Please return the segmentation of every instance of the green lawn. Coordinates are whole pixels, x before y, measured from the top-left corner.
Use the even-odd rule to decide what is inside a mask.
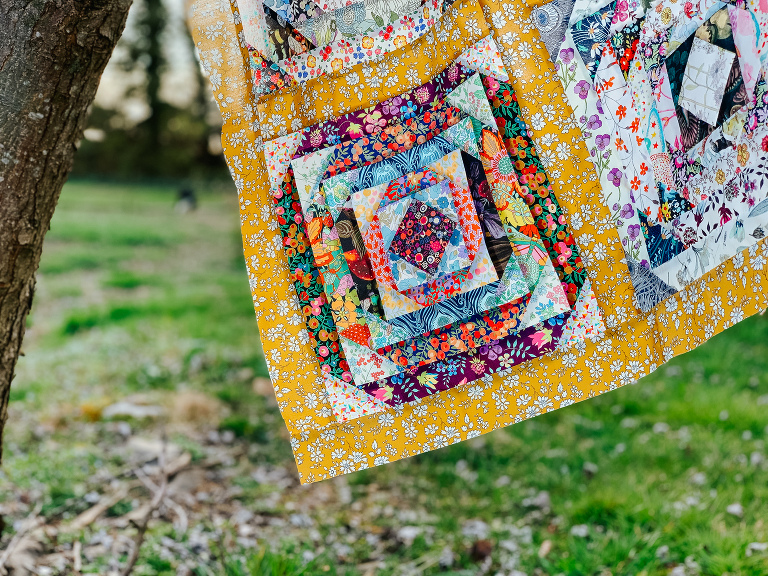
[[[759,575],[768,574],[768,317],[753,317],[634,385],[450,448],[307,487],[298,486],[288,440],[268,385],[242,257],[235,191],[201,193],[198,210],[184,215],[174,211],[174,188],[72,183],[65,187],[45,245],[35,303],[14,387],[0,483],[3,547],[38,503],[47,529],[36,532],[40,547],[30,552],[41,574],[73,574],[77,555],[81,573],[117,574],[136,531],[130,520],[151,498],[151,491],[136,478],[157,472],[156,450],[165,436],[168,458],[187,452],[192,461],[170,484],[171,503],[161,508],[151,525],[134,574],[372,574]],[[74,527],[73,519],[103,497],[121,494],[100,517],[84,527]],[[117,403],[148,411],[147,416],[113,412]]]

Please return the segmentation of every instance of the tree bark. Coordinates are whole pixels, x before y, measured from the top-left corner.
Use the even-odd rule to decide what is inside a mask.
[[[81,137],[102,73],[123,30],[131,0],[0,0],[0,460],[2,456],[2,434],[7,418],[10,387],[25,331],[25,322],[31,306],[43,242],[61,190],[71,168],[76,146]]]

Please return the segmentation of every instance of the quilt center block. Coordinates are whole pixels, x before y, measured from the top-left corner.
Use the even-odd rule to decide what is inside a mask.
[[[466,209],[456,210],[451,190],[458,189],[450,180],[444,180],[429,169],[420,174],[430,174],[429,181],[433,179],[441,181],[421,190],[416,190],[404,197],[388,203],[387,199],[393,197],[393,187],[403,191],[403,187],[397,184],[402,178],[388,187],[386,195],[376,213],[373,233],[381,234],[393,280],[397,289],[420,303],[426,303],[425,299],[418,299],[429,287],[417,292],[408,291],[443,276],[443,282],[449,282],[447,275],[470,268],[479,247],[475,245],[478,238],[477,232],[470,239],[471,250],[466,246],[464,230],[478,231],[479,226]],[[368,230],[368,222],[363,222],[362,228]],[[386,284],[387,278],[386,273],[382,279]],[[379,253],[376,248],[372,247],[373,253]],[[469,193],[462,190],[464,198]]]
[[[404,199],[392,205],[395,210],[402,204],[406,204],[407,208],[395,232],[389,245],[389,251],[393,256],[401,258],[425,271],[433,277],[441,263],[451,236],[458,228],[458,224],[446,216],[438,209],[416,199]]]

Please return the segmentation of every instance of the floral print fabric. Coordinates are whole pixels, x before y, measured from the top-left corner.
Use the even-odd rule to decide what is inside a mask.
[[[273,121],[262,134],[255,114],[250,82],[239,63],[244,59],[236,22],[227,6],[202,0],[195,8],[195,36],[224,115],[223,143],[240,195],[245,254],[266,356],[283,416],[291,435],[301,482],[311,482],[441,447],[576,402],[632,381],[768,305],[764,295],[765,246],[759,241],[669,297],[649,315],[636,311],[631,302],[632,287],[619,264],[624,255],[600,193],[594,169],[584,169],[590,152],[580,142],[577,122],[572,121],[562,88],[552,84],[548,54],[537,40],[535,28],[528,28],[530,10],[522,3],[487,2],[484,6],[489,25],[495,31],[523,116],[559,203],[563,206],[591,276],[590,283],[610,326],[604,338],[535,358],[499,355],[490,345],[478,348],[473,358],[444,364],[444,372],[469,373],[478,358],[497,367],[482,378],[398,405],[397,409],[354,387],[321,378],[317,357],[306,337],[306,331],[282,255],[281,238],[269,206],[269,182],[261,146],[277,124]],[[755,147],[748,147],[719,160],[706,147],[699,156],[706,164],[701,172],[722,170],[725,183]],[[760,131],[763,89],[758,79],[743,130],[761,142]],[[414,71],[417,78],[398,83],[383,99],[421,84],[436,73],[430,53]],[[359,97],[353,92],[343,98],[350,104],[368,106],[371,88],[367,80],[360,80],[366,95]],[[285,134],[304,126],[292,122],[304,113],[287,106],[278,113],[288,115]],[[689,173],[695,178],[699,163],[694,157],[688,168],[672,170],[673,182]],[[336,412],[352,407],[358,416],[352,428]],[[424,367],[422,390],[429,391],[437,370]],[[758,170],[750,170],[747,182],[761,182]],[[407,389],[392,390],[406,399],[415,396]],[[456,419],[447,422],[446,412],[456,412]],[[377,63],[372,73],[378,76],[384,69]],[[306,109],[321,113],[311,100]],[[700,185],[702,196],[713,186]]]
[[[522,118],[514,89],[508,84],[486,76],[484,82],[497,123],[521,186],[520,193],[530,208],[535,220],[535,225],[541,235],[544,246],[548,250],[570,302],[575,304],[586,277],[586,271],[581,260],[575,241],[568,229],[567,222],[550,185],[536,149],[529,137],[526,125]]]
[[[472,74],[471,79],[441,90],[439,84],[434,87],[433,110],[442,101],[453,104],[473,118],[445,133],[451,145],[473,149],[475,158],[465,157],[463,176],[439,163],[428,165],[443,177],[442,186],[460,192],[470,186],[466,174],[468,166],[475,176],[471,185],[477,195],[464,204],[468,206],[501,202],[501,213],[487,209],[480,211],[490,219],[484,235],[494,240],[496,258],[492,264],[481,236],[480,254],[463,244],[465,223],[479,220],[477,208],[459,218],[445,199],[428,195],[438,187],[431,177],[419,176],[415,182],[432,185],[407,195],[400,179],[359,190],[374,172],[349,171],[345,165],[326,181],[320,174],[330,165],[337,166],[337,160],[328,160],[357,133],[347,130],[334,147],[319,137],[311,148],[306,143],[308,133],[317,132],[320,125],[286,137],[292,144],[291,163],[297,182],[302,209],[309,219],[310,240],[332,310],[356,385],[387,377],[392,369],[378,351],[402,337],[416,338],[419,330],[427,332],[461,318],[456,312],[463,305],[445,300],[468,292],[472,308],[463,307],[464,314],[478,315],[503,302],[517,301],[532,290],[530,306],[521,311],[524,328],[568,310],[568,301],[544,252],[534,220],[523,200],[523,193],[501,140],[487,131],[498,129],[480,74]],[[357,246],[344,247],[342,229],[349,227],[346,204],[359,194],[377,199],[373,221],[360,221],[360,233],[366,245],[365,257]],[[494,74],[491,78],[508,79],[495,45],[486,40],[469,47],[457,60]],[[436,231],[428,228],[406,238],[405,230],[415,230],[414,210],[419,209],[421,218],[431,208],[441,209],[428,216],[443,228],[443,238],[435,239]],[[394,164],[378,161],[372,164],[378,174],[391,176],[390,167],[416,166],[396,155]],[[372,269],[384,314],[371,294],[368,270]],[[414,316],[420,309],[434,306],[442,312],[424,324],[428,316]],[[442,279],[436,285],[424,276],[438,273],[453,273],[447,285]],[[388,123],[397,121],[396,108],[387,105]],[[493,194],[480,195],[482,187],[477,168]],[[429,253],[415,239],[428,237]],[[327,214],[335,221],[331,229],[322,223]],[[520,225],[535,235],[533,240],[519,232]],[[469,144],[482,133],[481,148]],[[452,259],[446,258],[445,247],[453,246]],[[353,262],[367,274],[353,272]],[[379,349],[365,353],[366,343]],[[495,340],[508,334],[496,330]],[[445,209],[455,215],[453,219],[444,216]],[[451,68],[442,74],[452,80]],[[404,112],[401,116],[408,123],[410,114]],[[451,67],[463,73],[460,63]],[[489,225],[495,221],[499,224],[495,230]],[[360,264],[369,258],[370,266]],[[579,339],[572,330],[570,338]],[[370,192],[378,188],[376,197]]]
[[[351,379],[345,357],[340,347],[331,312],[322,284],[318,280],[319,272],[312,256],[311,250],[302,226],[303,218],[297,209],[299,205],[298,195],[290,183],[292,178],[288,175],[274,195],[276,217],[283,237],[284,253],[288,264],[298,300],[302,305],[302,309],[311,343],[326,374],[345,379]]]
[[[594,166],[603,184],[603,201],[612,211],[628,260],[641,309],[647,310],[755,240],[749,231],[763,227],[764,214],[746,209],[764,199],[751,178],[762,159],[762,146],[749,131],[753,125],[759,134],[766,130],[755,114],[760,82],[747,84],[742,70],[749,69],[749,78],[755,78],[756,62],[765,54],[768,24],[761,11],[748,3],[733,5],[704,1],[681,5],[664,0],[643,15],[642,9],[620,21],[614,16],[610,28],[614,35],[606,41],[601,34],[590,50],[599,52],[599,61],[584,52],[587,40],[574,29],[569,32],[559,52],[557,64],[565,92],[576,112],[592,150]],[[607,2],[585,20],[604,23],[604,16],[619,4]]]
[[[295,155],[302,155],[356,138],[366,135],[374,135],[403,118],[412,118],[430,109],[454,88],[464,82],[472,72],[460,64],[452,64],[430,81],[414,89],[394,97],[369,108],[347,114],[304,129],[301,142]]]
[[[379,280],[385,305],[391,311],[386,315],[391,319],[399,315],[393,311],[399,307],[402,312],[426,307],[465,291],[483,286],[502,278],[496,272],[479,231],[480,227],[473,203],[473,198],[467,194],[467,188],[475,185],[468,182],[465,168],[467,159],[457,149],[421,170],[404,175],[390,182],[351,193],[350,198],[361,231],[365,240],[375,274]],[[401,183],[410,179],[447,184],[451,194],[451,200],[457,204],[462,236],[470,262],[455,271],[448,271],[437,278],[431,279],[422,274],[419,282],[403,292],[408,300],[389,292],[387,288],[398,289],[396,275],[391,259],[385,253],[384,233],[386,226],[380,218],[389,208],[388,202],[397,202],[405,188]],[[446,197],[443,205],[448,204]],[[452,134],[448,131],[444,137]]]
[[[434,163],[428,164],[432,158],[451,151],[453,146],[450,134],[462,128],[461,123],[447,130],[448,139],[444,136],[435,137],[427,143],[388,159],[334,176],[323,183],[323,190],[336,188],[337,191],[317,196],[310,202],[308,197],[306,204],[309,212],[321,215],[334,209],[332,204],[322,205],[323,198],[333,198],[337,206],[345,204],[356,190],[361,190],[387,183],[389,178],[401,176],[422,166],[427,166],[431,169],[441,169]],[[411,314],[419,312],[423,307],[408,299],[401,300],[398,306],[400,313],[395,315],[393,303],[385,303],[385,308],[392,310],[386,314],[388,320],[393,321],[403,330],[419,326],[419,320],[414,324],[412,319],[402,317],[401,313]],[[473,306],[487,306],[488,298],[495,294],[495,286],[488,286],[473,296]],[[393,329],[375,325],[370,328],[375,335],[381,332],[388,335]],[[479,287],[487,283],[483,276],[478,276],[475,281],[470,281],[466,286]],[[342,300],[356,299],[353,293],[346,294],[333,294]],[[365,315],[364,310],[358,308],[355,319]],[[320,245],[315,253],[324,251],[326,245]],[[333,284],[326,279],[326,288],[333,288]],[[346,322],[344,318],[336,318],[337,324]],[[441,317],[433,318],[432,322],[441,322]],[[489,262],[483,266],[490,271]],[[486,256],[479,262],[488,262]],[[317,236],[321,238],[322,232],[318,231]],[[314,202],[317,207],[309,207]],[[345,274],[342,266],[340,273]]]
[[[593,80],[602,54],[602,44],[608,40],[616,2],[612,2],[596,12],[582,19],[571,28],[571,33],[578,51],[587,70]]]
[[[733,62],[735,58],[735,53],[724,50],[699,38],[694,38],[692,49],[688,57],[680,91],[677,101],[678,105],[709,124],[716,124]]]
[[[386,58],[362,65],[358,72],[352,67],[339,74],[314,79],[289,89],[281,90],[261,99],[257,107],[264,138],[268,140],[289,132],[288,127],[293,131],[357,110],[370,107],[424,84],[438,72],[446,69],[470,46],[490,34],[479,4],[466,0],[462,0],[446,11],[433,27],[433,33],[423,36],[415,41],[392,52]],[[430,65],[424,81],[419,78],[420,59],[428,50]],[[435,50],[430,40],[436,35],[442,38],[440,50]],[[375,91],[362,89],[363,83],[376,83]],[[389,64],[392,59],[398,60],[398,70],[393,70]],[[350,106],[354,94],[354,100],[361,105]],[[407,69],[415,72],[406,74]]]
[[[503,372],[523,362],[540,356],[552,351],[563,330],[564,318],[559,317],[552,320],[553,325],[544,325],[532,327],[510,337],[486,344],[482,344],[469,352],[451,357],[435,364],[436,370],[429,364],[408,372],[404,372],[386,382],[373,382],[365,385],[361,388],[377,400],[392,406],[397,406],[436,394],[495,373]]]
[[[395,205],[396,209],[404,209],[404,213],[401,218],[388,246],[389,253],[393,256],[406,261],[433,276],[441,267],[446,250],[455,232],[460,232],[457,223],[438,208],[415,199],[404,199]]]
[[[317,46],[326,45],[345,37],[353,37],[389,25],[398,20],[399,16],[413,11],[418,8],[421,2],[417,0],[366,0],[331,10],[297,24],[300,32],[305,36],[311,39]]]
[[[442,1],[432,0],[417,9],[402,16],[395,21],[366,34],[359,34],[351,38],[343,37],[277,63],[281,70],[298,82],[304,82],[325,74],[337,72],[344,68],[355,64],[364,63],[404,46],[423,36],[442,14]]]

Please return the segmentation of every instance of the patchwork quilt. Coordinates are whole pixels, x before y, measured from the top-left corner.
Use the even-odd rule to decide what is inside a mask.
[[[326,0],[198,0],[193,6],[193,34],[223,117],[222,143],[238,191],[245,257],[264,353],[303,483],[313,482],[443,447],[631,383],[739,321],[767,308],[765,232],[768,219],[768,86],[768,2],[762,1],[602,0]]]

